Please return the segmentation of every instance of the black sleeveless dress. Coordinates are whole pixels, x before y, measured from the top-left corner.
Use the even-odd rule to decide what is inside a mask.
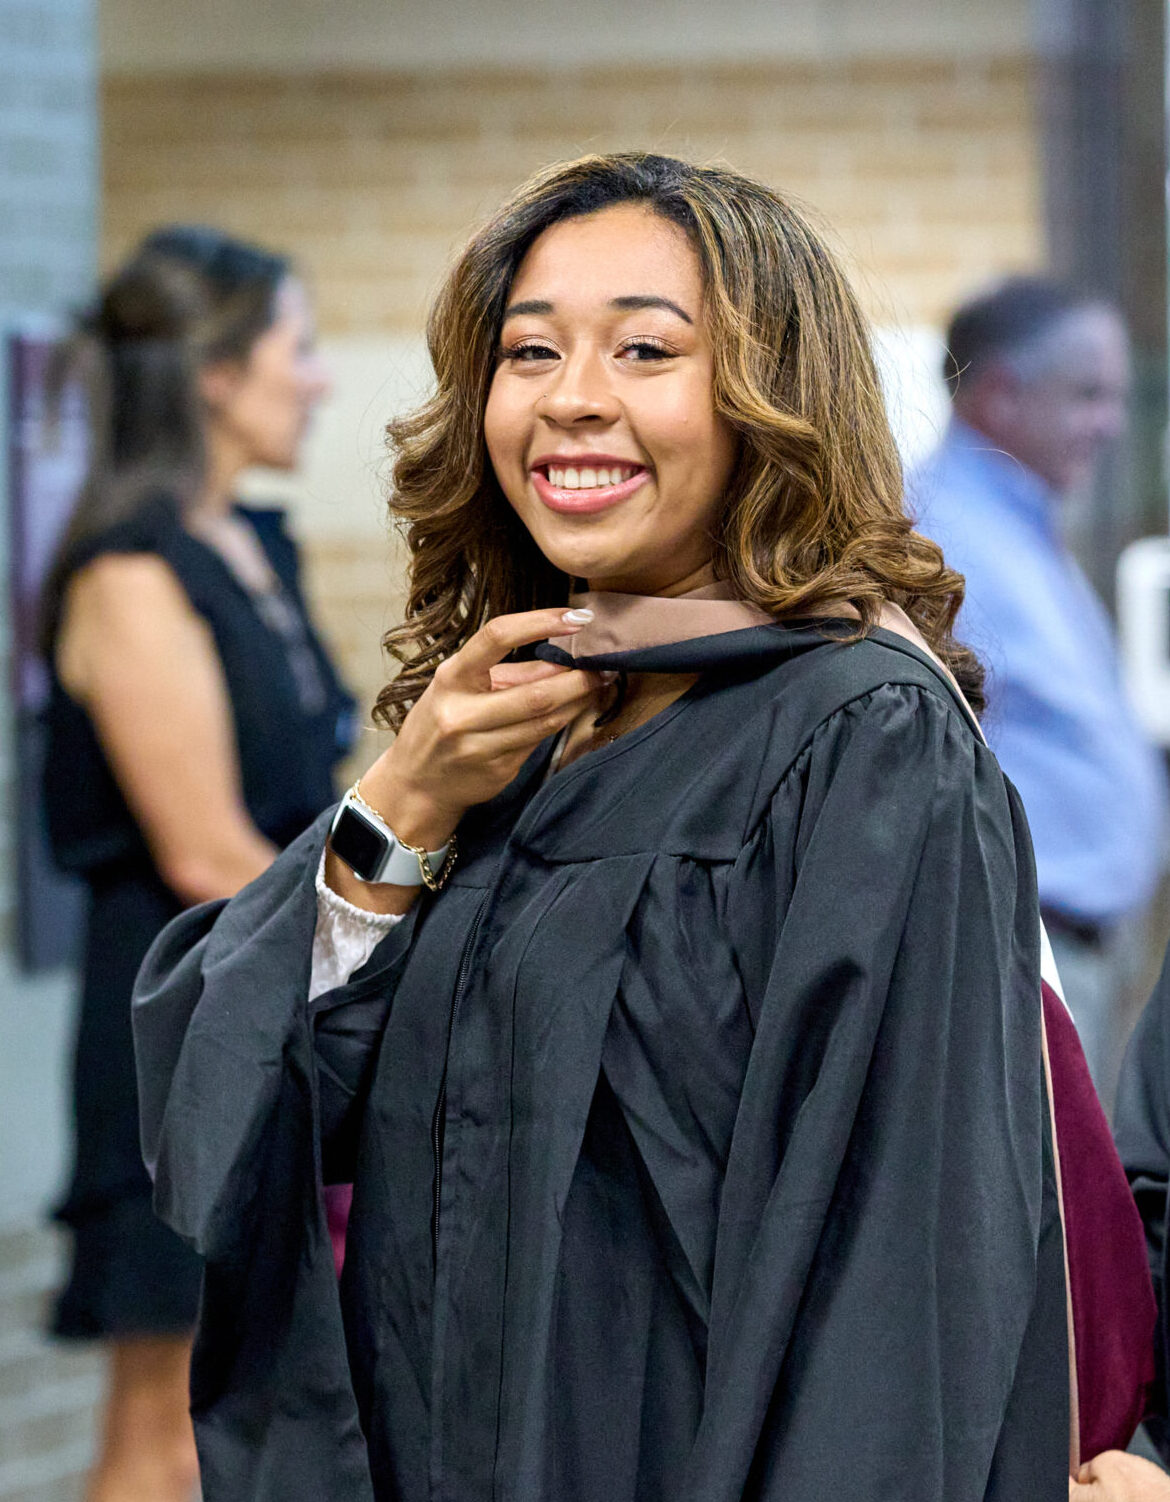
[[[73,1269],[56,1307],[54,1331],[63,1336],[87,1338],[187,1332],[195,1323],[200,1277],[199,1259],[151,1212],[151,1187],[141,1159],[130,1013],[131,990],[140,964],[153,939],[184,905],[162,880],[110,768],[86,711],[67,695],[54,673],[49,709],[45,799],[52,850],[59,865],[85,878],[90,897],[73,1080],[77,1150],[71,1182],[56,1217],[73,1229]],[[252,526],[280,584],[276,592],[258,597],[247,590],[217,552],[184,530],[174,502],[158,497],[133,519],[89,540],[72,561],[76,569],[106,553],[152,553],[168,563],[214,636],[231,701],[245,805],[258,829],[278,846],[289,844],[336,795],[333,771],[354,740],[354,701],[342,686],[308,618],[299,582],[298,554],[279,510],[238,507],[236,513]]]

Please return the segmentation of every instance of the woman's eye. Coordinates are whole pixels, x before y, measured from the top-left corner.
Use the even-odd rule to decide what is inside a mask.
[[[619,352],[620,357],[624,358],[628,357],[637,364],[646,361],[659,361],[672,358],[675,352],[665,345],[649,340],[634,340],[622,346]]]
[[[534,343],[504,347],[501,351],[501,358],[508,360],[530,363],[543,360],[553,359],[557,358],[557,353],[551,346]]]

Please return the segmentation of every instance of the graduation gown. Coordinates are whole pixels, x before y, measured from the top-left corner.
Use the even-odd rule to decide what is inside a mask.
[[[704,673],[696,687],[646,724],[546,780],[547,744],[498,798],[467,813],[450,886],[418,903],[347,985],[306,1004],[323,819],[234,901],[184,913],[160,939],[143,969],[135,1004],[144,1144],[160,1214],[208,1260],[191,1389],[207,1502],[488,1502],[717,1502],[849,1498],[851,1502],[1002,1502],[1066,1497],[1069,1423],[1066,1285],[1040,1036],[1038,908],[1032,855],[1019,801],[935,665],[884,630],[847,645],[822,626],[775,624],[610,656],[609,666]],[[355,1182],[347,1261],[338,1291],[318,1184],[333,1177]]]

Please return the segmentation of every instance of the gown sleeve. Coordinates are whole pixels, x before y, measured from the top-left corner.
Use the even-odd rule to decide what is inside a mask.
[[[315,880],[330,816],[326,814],[234,900],[185,913],[159,936],[140,973],[133,1006],[145,1156],[154,1178],[157,1213],[205,1257],[203,1292],[191,1371],[191,1399],[205,1496],[244,1502],[280,1502],[289,1497],[336,1497],[373,1502],[369,1468],[348,1362],[322,1183],[349,1168],[344,1156],[411,936],[413,914],[391,929],[355,978],[308,1001],[313,943],[318,914]]]
[[[330,907],[322,918],[316,883],[329,818],[326,814],[280,856],[270,869],[230,902],[205,905],[183,914],[165,929],[148,954],[136,984],[133,1011],[143,1154],[155,1186],[155,1208],[160,1217],[210,1261],[228,1260],[244,1252],[261,1205],[271,1198],[270,1161],[294,1140],[305,1143],[302,1173],[309,1184],[345,1176],[344,1148],[351,1145],[360,1099],[413,927],[411,917],[396,925],[340,934],[337,925],[354,925]],[[314,987],[314,940],[321,934],[343,942],[360,978],[329,974],[339,961],[322,953]]]
[[[984,1502],[1063,1494],[1068,1471],[1069,1383],[1063,1250],[1042,1071],[1038,907],[1031,851],[1020,809],[994,759],[941,697],[910,685],[887,685],[833,715],[782,780],[740,859],[726,902],[756,1030],[720,1202],[704,1407],[687,1496],[713,1501],[848,1496],[852,1502]]]

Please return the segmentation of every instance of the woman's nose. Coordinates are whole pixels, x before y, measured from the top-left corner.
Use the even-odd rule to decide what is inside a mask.
[[[595,358],[584,357],[565,360],[542,394],[538,404],[539,412],[558,425],[570,425],[584,421],[613,421],[618,413],[618,403],[601,361]]]
[[[332,394],[334,387],[333,373],[328,364],[319,356],[314,356],[306,372],[305,386],[310,400],[315,403],[325,400]]]

